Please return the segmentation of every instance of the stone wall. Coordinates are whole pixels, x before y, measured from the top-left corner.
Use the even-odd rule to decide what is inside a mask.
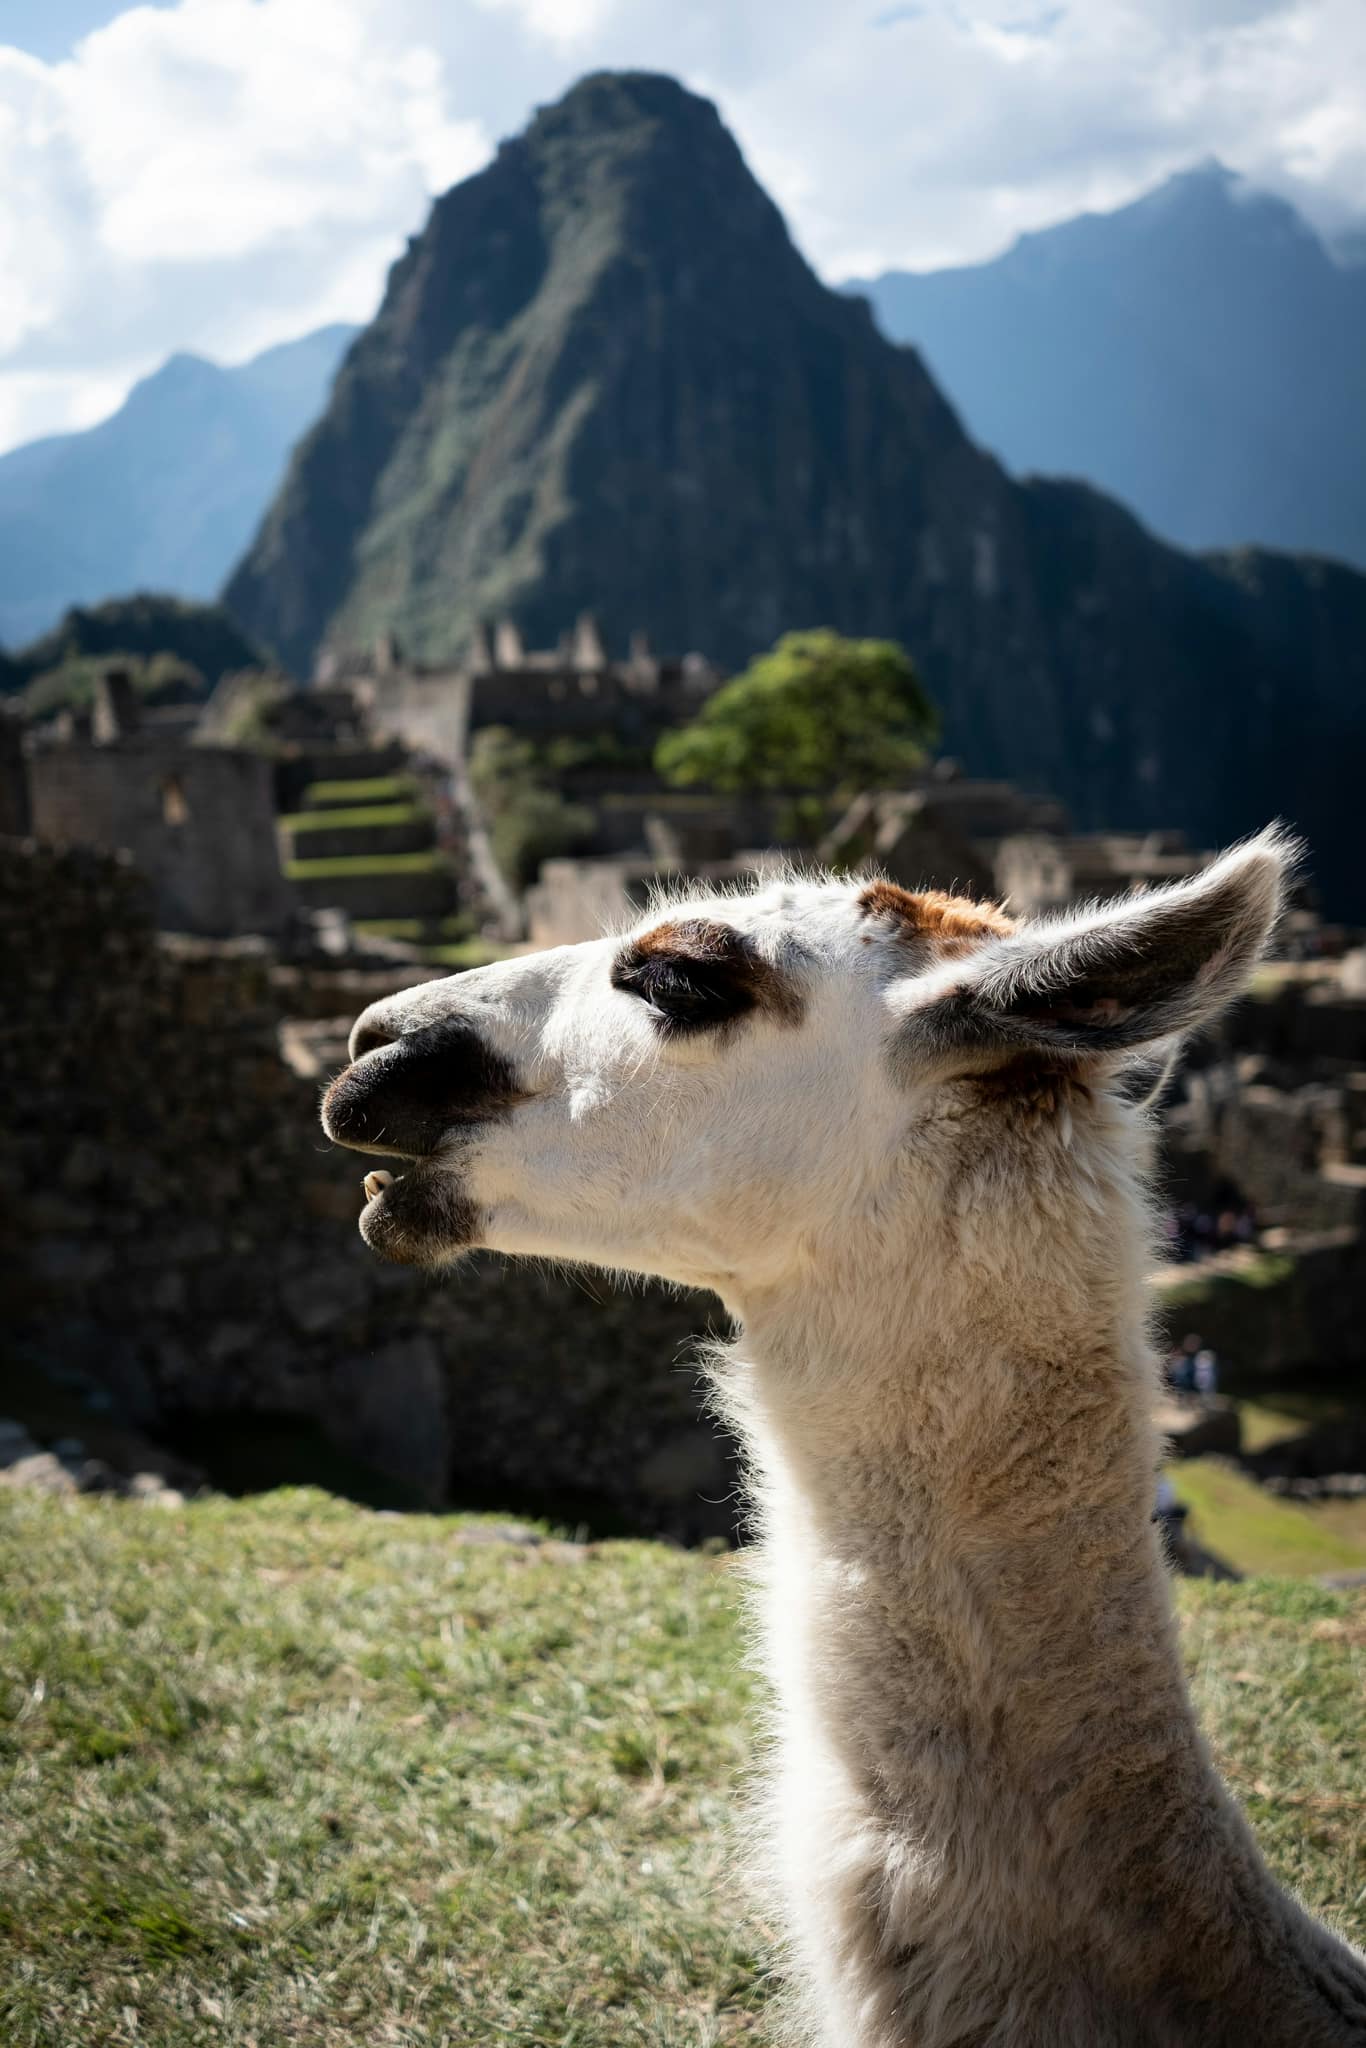
[[[29,782],[33,832],[47,840],[130,851],[152,882],[156,920],[165,929],[204,934],[279,933],[288,918],[291,896],[280,870],[276,838],[273,768],[268,759],[246,750],[188,745],[179,740],[139,735],[112,745],[74,743],[40,748],[29,760]]]
[[[321,1062],[307,1056],[319,1035],[286,1025],[284,1006],[318,1017],[328,1006],[325,970],[281,970],[262,943],[157,939],[146,889],[125,858],[0,842],[0,1093],[8,1107],[0,1164],[0,1270],[10,1362],[82,1383],[152,1432],[290,1417],[318,1422],[335,1442],[431,1501],[462,1497],[592,1515],[691,1538],[729,1530],[733,1515],[729,1454],[702,1412],[689,1352],[696,1333],[725,1326],[718,1304],[647,1287],[619,1294],[597,1277],[576,1282],[479,1256],[437,1279],[381,1266],[358,1239],[361,1162],[327,1148],[316,1121]],[[342,978],[335,1003],[347,1016],[381,989]]]
[[[1249,1395],[1285,1383],[1288,1374],[1302,1372],[1313,1379],[1340,1376],[1345,1385],[1358,1384],[1363,1352],[1362,1302],[1366,1297],[1366,1251],[1356,1230],[1341,1228],[1306,1236],[1291,1249],[1231,1255],[1202,1264],[1169,1269],[1158,1286],[1159,1327],[1171,1345],[1193,1331],[1219,1355],[1222,1384],[1230,1391]]]
[[[29,804],[27,771],[22,749],[22,726],[18,717],[0,703],[0,835],[21,835],[29,830]]]

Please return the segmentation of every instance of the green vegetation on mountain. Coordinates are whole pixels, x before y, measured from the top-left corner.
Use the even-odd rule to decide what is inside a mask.
[[[74,656],[39,674],[23,688],[19,700],[24,717],[40,722],[64,710],[85,710],[93,703],[99,677],[113,665],[125,669],[136,692],[149,707],[202,701],[208,687],[201,673],[175,655],[161,654],[148,658],[136,655],[118,655],[110,657]]]
[[[168,684],[175,672],[199,677],[198,694],[203,694],[226,673],[258,666],[263,657],[222,605],[196,603],[161,594],[141,593],[88,608],[73,606],[55,628],[27,646],[0,659],[0,690],[18,691],[50,677],[66,673],[65,685],[54,684],[28,708],[55,709],[56,700],[78,702],[88,697],[96,669],[121,662],[140,674]]]
[[[818,627],[904,645],[944,717],[944,744],[974,772],[1005,775],[1063,798],[1082,827],[1180,827],[1208,845],[1285,815],[1307,832],[1332,908],[1366,907],[1352,779],[1324,774],[1324,762],[1361,758],[1366,741],[1366,578],[1330,563],[1255,553],[1197,559],[1157,541],[1121,506],[1079,483],[1014,479],[969,440],[914,350],[885,340],[864,303],[827,290],[810,270],[710,104],[658,75],[590,76],[442,200],[392,273],[380,314],[355,344],[227,596],[246,628],[302,671],[323,645],[358,648],[391,629],[418,659],[457,656],[482,616],[510,612],[531,644],[548,645],[581,609],[592,608],[617,647],[639,625],[665,650],[700,649],[737,668],[786,631]]]
[[[746,1895],[731,1830],[760,1721],[744,1654],[734,1562],[656,1545],[500,1541],[495,1527],[460,1517],[378,1515],[310,1492],[161,1508],[86,1497],[72,1501],[0,1490],[0,1744],[6,1764],[5,1883],[0,1903],[0,2037],[8,2048],[251,2048],[457,2048],[736,2048],[770,2038],[775,1940]],[[1366,1935],[1360,1864],[1360,1704],[1366,1673],[1366,1594],[1272,1581],[1179,1588],[1184,1648],[1200,1718],[1277,1874],[1350,1936]]]
[[[862,787],[897,784],[921,768],[940,722],[907,655],[892,642],[849,640],[826,630],[790,634],[714,694],[688,726],[664,736],[658,744],[655,763],[665,780],[681,787],[703,784],[725,791],[757,790],[853,793]]]

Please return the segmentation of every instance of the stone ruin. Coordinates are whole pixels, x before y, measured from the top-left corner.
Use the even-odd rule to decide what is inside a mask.
[[[157,921],[165,928],[222,936],[248,932],[279,935],[289,918],[290,902],[276,850],[274,778],[270,762],[250,749],[194,745],[193,722],[178,705],[168,714],[146,712],[127,672],[115,666],[99,677],[89,719],[66,716],[27,756],[27,800],[31,830],[44,840],[128,849],[153,886]]]
[[[452,760],[463,754],[470,735],[482,727],[504,724],[529,737],[577,735],[593,739],[608,731],[622,744],[647,746],[661,730],[690,720],[723,678],[721,672],[702,655],[657,656],[643,632],[632,633],[625,659],[611,657],[594,616],[585,612],[552,649],[530,649],[511,619],[480,628],[461,662],[432,667],[407,660],[393,635],[386,635],[365,655],[322,654],[314,685],[344,681],[370,704],[380,725],[413,745],[430,747]]]
[[[359,1240],[359,1165],[323,1142],[316,1112],[321,1085],[342,1062],[348,1023],[366,1002],[416,978],[412,965],[387,972],[284,963],[266,942],[157,935],[148,886],[125,857],[0,840],[0,977],[6,990],[0,1081],[7,1112],[0,1148],[0,1280],[6,1339],[0,1417],[42,1385],[75,1394],[97,1422],[148,1436],[217,1473],[216,1457],[276,1439],[296,1446],[276,1482],[317,1469],[312,1439],[325,1440],[348,1478],[391,1506],[490,1501],[697,1539],[732,1529],[730,1450],[702,1411],[688,1358],[693,1338],[725,1323],[717,1304],[651,1287],[616,1293],[605,1280],[511,1271],[485,1255],[440,1278],[382,1266]]]

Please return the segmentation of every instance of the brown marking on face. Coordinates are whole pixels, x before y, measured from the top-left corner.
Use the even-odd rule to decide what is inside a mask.
[[[726,924],[702,918],[680,918],[666,921],[625,945],[612,966],[612,985],[647,1000],[669,1030],[680,1033],[706,1030],[760,1009],[784,1024],[797,1024],[803,1013],[803,996],[788,974],[761,956],[750,937]]]
[[[858,898],[859,911],[867,918],[880,917],[891,921],[903,936],[927,939],[952,952],[968,951],[988,938],[1008,936],[1016,929],[1016,922],[996,904],[979,902],[940,890],[912,892],[885,880],[867,885]]]
[[[1090,1103],[1093,1091],[1083,1075],[1044,1054],[1022,1054],[983,1071],[959,1077],[971,1101],[980,1106],[998,1110],[1006,1106],[1019,1117],[1030,1119],[1054,1117],[1067,1102]]]

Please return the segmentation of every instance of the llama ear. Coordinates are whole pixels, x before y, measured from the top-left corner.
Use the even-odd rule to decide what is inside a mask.
[[[1185,882],[1123,899],[1063,919],[1043,921],[987,943],[970,956],[900,985],[894,997],[900,1020],[899,1044],[908,1058],[964,1053],[997,1057],[1036,1052],[1083,1059],[1148,1044],[1206,1023],[1242,991],[1277,920],[1286,880],[1299,854],[1297,843],[1273,827]]]

